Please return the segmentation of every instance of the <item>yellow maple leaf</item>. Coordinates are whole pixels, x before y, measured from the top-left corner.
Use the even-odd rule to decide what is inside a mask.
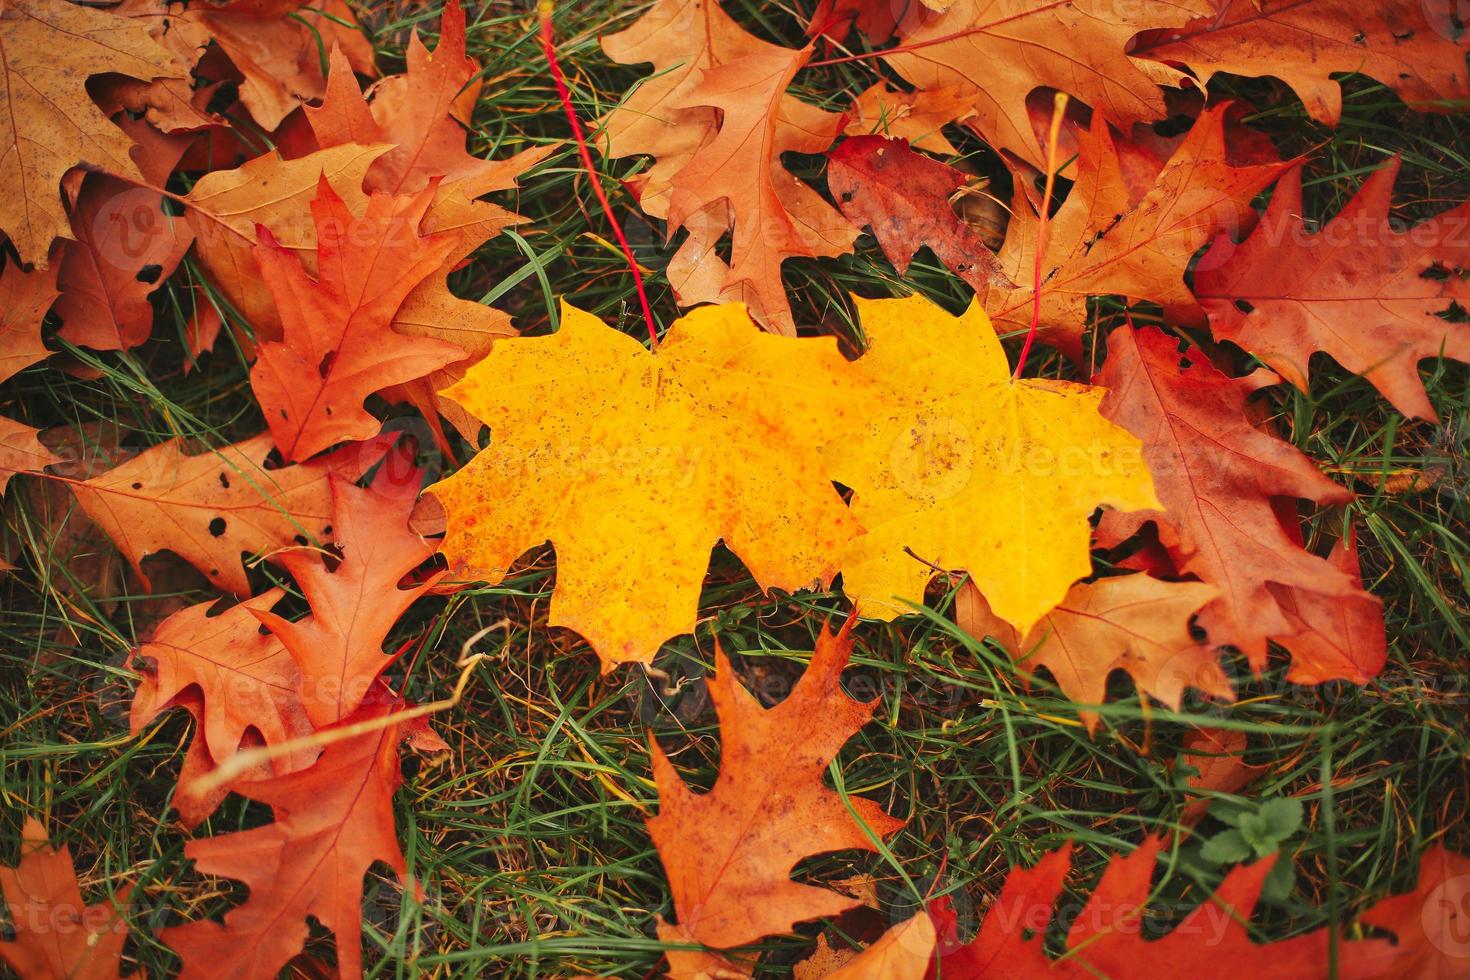
[[[956,318],[920,296],[891,300],[856,300],[869,347],[854,366],[865,377],[848,389],[870,402],[855,413],[863,422],[824,450],[831,478],[855,491],[850,508],[866,532],[854,540],[842,564],[844,589],[863,615],[891,619],[920,603],[935,567],[968,571],[996,614],[1024,634],[1062,600],[1071,585],[1091,572],[1089,516],[1100,504],[1133,511],[1157,507],[1151,477],[1141,457],[1139,440],[1098,413],[1104,389],[1074,383],[1034,379],[1013,380],[1007,359],[988,317],[978,303]]]
[[[500,583],[513,560],[550,539],[557,549],[558,569],[549,620],[585,636],[608,669],[621,662],[650,661],[665,639],[692,630],[711,548],[722,539],[764,588],[795,589],[829,582],[857,525],[824,471],[819,448],[853,400],[836,394],[854,373],[832,338],[792,339],[762,333],[739,304],[701,308],[677,320],[655,354],[591,315],[563,303],[560,329],[552,336],[503,340],[445,394],[491,427],[490,444],[462,469],[429,489],[446,508],[448,528],[443,546],[453,577]]]

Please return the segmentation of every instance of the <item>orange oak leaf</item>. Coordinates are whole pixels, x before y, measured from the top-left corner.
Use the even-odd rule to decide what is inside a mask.
[[[394,387],[383,393],[388,399],[409,401],[431,420],[441,412],[472,439],[480,426],[450,401],[436,394],[459,380],[468,366],[486,355],[495,337],[514,335],[509,315],[480,303],[453,296],[447,277],[483,243],[522,218],[489,202],[471,201],[487,193],[515,188],[518,177],[546,157],[552,147],[535,147],[503,160],[480,159],[467,154],[463,96],[474,96],[478,65],[465,56],[465,17],[457,2],[445,5],[439,45],[430,53],[415,34],[409,43],[406,73],[381,79],[373,88],[371,106],[365,100],[347,58],[334,50],[323,106],[306,110],[317,146],[332,147],[353,144],[393,144],[392,148],[372,163],[364,177],[365,190],[398,194],[416,192],[438,177],[440,190],[424,221],[424,234],[460,230],[462,240],[438,270],[410,293],[395,318],[395,330],[415,336],[447,341],[462,349],[462,358],[425,379]]]
[[[238,595],[250,595],[250,585],[240,555],[269,553],[313,538],[330,539],[331,513],[330,474],[354,480],[381,458],[391,439],[349,446],[331,456],[298,465],[268,466],[273,442],[267,433],[197,456],[185,456],[180,439],[160,444],[100,476],[72,485],[78,501],[90,518],[106,531],[147,584],[141,563],[145,555],[169,549],[201,570],[215,586]]]
[[[278,777],[233,783],[231,790],[272,807],[274,822],[251,830],[189,841],[184,850],[200,871],[242,881],[249,886],[249,899],[226,914],[222,923],[206,919],[163,930],[160,938],[182,956],[181,978],[273,977],[306,944],[309,915],[336,934],[339,975],[356,978],[361,970],[363,876],[374,862],[382,862],[404,880],[406,865],[396,837],[392,796],[401,784],[399,745],[413,734],[413,722],[382,722],[404,703],[378,695],[350,720],[370,725],[369,730],[328,744],[310,767]]]
[[[112,72],[140,79],[185,78],[184,68],[149,36],[145,26],[109,12],[57,0],[7,0],[0,12],[0,100],[10,124],[0,129],[0,179],[8,190],[0,204],[0,229],[12,239],[22,262],[45,268],[52,241],[71,232],[60,191],[61,178],[73,167],[85,166],[141,181],[142,177],[128,150],[133,142],[106,118],[84,87],[89,76]]]
[[[797,179],[781,162],[783,153],[821,153],[840,133],[844,119],[796,99],[785,91],[796,72],[810,58],[811,48],[796,50],[769,44],[742,30],[714,1],[660,0],[627,30],[602,38],[603,51],[620,64],[653,63],[656,72],[604,120],[605,147],[611,158],[648,154],[657,159],[644,181],[639,202],[647,213],[690,232],[667,270],[680,304],[744,301],[757,321],[775,332],[792,334],[796,330],[780,279],[780,264],[790,256],[837,256],[850,250],[858,231],[811,187]],[[728,229],[732,234],[729,265],[715,253],[715,245]]]
[[[1000,264],[978,233],[956,214],[949,199],[969,178],[961,171],[912,151],[906,140],[869,136],[849,137],[828,154],[828,184],[844,214],[857,226],[869,226],[887,257],[901,275],[907,272],[912,256],[925,245],[956,274],[979,292],[990,286],[1015,286],[1001,271]]]
[[[314,259],[317,227],[311,218],[310,203],[319,190],[321,178],[326,177],[352,210],[361,210],[367,199],[360,189],[368,167],[389,147],[351,144],[322,150],[291,161],[274,152],[257,157],[232,170],[215,170],[198,179],[186,200],[186,219],[195,230],[197,255],[208,277],[261,340],[280,339],[281,325],[269,291],[261,288],[261,272],[255,253],[258,226],[268,227],[278,244],[292,249],[305,260]]]
[[[1455,108],[1444,103],[1470,101],[1470,80],[1467,76],[1462,24],[1455,20],[1453,6],[1414,0],[1376,0],[1371,4],[1346,0],[1226,0],[1219,12],[1209,11],[1177,30],[1158,32],[1130,52],[1136,57],[1187,65],[1207,84],[1217,71],[1246,76],[1276,76],[1292,87],[1314,119],[1334,127],[1341,117],[1342,97],[1336,73],[1361,73],[1385,84],[1414,109],[1442,111]]]
[[[396,194],[417,193],[438,177],[444,186],[458,186],[468,199],[515,187],[517,177],[549,154],[551,147],[534,148],[504,160],[481,159],[466,153],[466,129],[455,116],[457,98],[479,71],[477,63],[466,55],[465,15],[457,0],[444,4],[439,43],[431,53],[414,31],[406,50],[407,72],[381,80],[375,87],[371,107],[365,102],[348,58],[340,49],[332,52],[326,94],[322,106],[306,108],[307,118],[321,148],[346,144],[393,144],[393,148],[375,161],[366,174],[365,189]],[[516,219],[507,212],[506,223]]]
[[[1222,593],[1199,616],[1213,644],[1232,644],[1243,651],[1257,670],[1265,664],[1267,638],[1294,632],[1271,584],[1331,594],[1354,588],[1348,573],[1301,548],[1276,519],[1272,497],[1302,498],[1329,505],[1352,501],[1353,493],[1329,480],[1298,449],[1251,424],[1246,399],[1255,391],[1280,379],[1265,371],[1240,379],[1226,376],[1197,354],[1181,356],[1177,342],[1153,327],[1136,330],[1126,324],[1109,334],[1107,359],[1096,381],[1107,390],[1100,412],[1144,441],[1143,453],[1163,507],[1162,511],[1106,512],[1098,529],[1100,542],[1108,547],[1127,539],[1149,522],[1157,523],[1160,538],[1181,573],[1195,575]]]
[[[1233,688],[1219,664],[1215,651],[1190,635],[1191,617],[1219,594],[1214,587],[1199,582],[1167,582],[1139,573],[1111,577],[1073,586],[1063,601],[1021,639],[1014,627],[994,615],[979,590],[967,580],[956,600],[956,622],[974,637],[994,637],[1010,654],[1021,674],[1027,678],[1039,667],[1047,667],[1066,697],[1084,706],[1104,703],[1109,675],[1116,669],[1126,670],[1141,690],[1179,711],[1186,686],[1223,700],[1234,700]],[[1090,733],[1095,731],[1099,715],[1084,708],[1078,711]]]
[[[1394,933],[1395,942],[1376,976],[1406,980],[1440,980],[1470,974],[1470,877],[1470,859],[1437,845],[1428,849],[1421,857],[1416,887],[1410,892],[1383,899],[1362,914],[1359,921]]]
[[[1294,683],[1315,684],[1338,679],[1363,684],[1382,671],[1387,655],[1382,601],[1362,589],[1355,528],[1350,525],[1347,534],[1335,544],[1326,561],[1350,579],[1346,588],[1326,593],[1273,583],[1267,584],[1292,629],[1287,633],[1270,637],[1292,655],[1286,679]]]
[[[1134,196],[1122,171],[1117,142],[1101,115],[1094,115],[1091,128],[1079,134],[1078,181],[1048,225],[1046,248],[1042,259],[1041,337],[1075,360],[1080,360],[1088,296],[1110,294],[1193,308],[1194,300],[1183,278],[1194,254],[1221,233],[1237,230],[1256,218],[1249,201],[1279,175],[1285,163],[1265,163],[1234,166],[1227,148],[1225,126],[1230,104],[1204,111],[1143,196]],[[999,256],[1003,274],[1021,285],[1011,289],[991,287],[982,300],[996,324],[1025,332],[1029,327],[1033,311],[1038,202],[1031,202],[1022,188],[1015,197],[1012,220]]]
[[[18,263],[8,262],[0,273],[0,381],[4,381],[28,367],[45,359],[50,353],[41,339],[42,320],[58,295],[56,283],[60,263],[53,262],[49,268],[25,272]],[[0,415],[0,495],[4,491],[11,477],[18,473],[38,472],[60,459],[39,442],[37,429]]]
[[[1401,162],[1396,158],[1370,176],[1342,211],[1313,234],[1303,215],[1300,168],[1294,169],[1278,183],[1262,221],[1242,244],[1218,241],[1194,276],[1194,293],[1208,314],[1214,336],[1239,344],[1299,388],[1307,388],[1310,355],[1325,351],[1349,371],[1362,375],[1407,417],[1437,419],[1417,373],[1420,360],[1442,356],[1470,362],[1470,327],[1445,315],[1470,303],[1470,202],[1401,231],[1389,223],[1392,189]]]
[[[1178,0],[1168,3],[1119,4],[1108,0],[1081,0],[1017,5],[999,0],[954,0],[942,13],[911,3],[900,29],[901,44],[882,55],[885,62],[919,91],[946,88],[966,93],[970,104],[964,124],[979,133],[988,143],[1040,168],[1044,165],[1044,150],[1034,134],[1027,114],[1026,97],[1036,89],[1058,89],[1091,105],[1098,117],[1123,126],[1162,119],[1167,115],[1160,86],[1128,56],[1127,47],[1135,35],[1148,29],[1173,27],[1214,11],[1212,0]]]
[[[107,175],[93,174],[86,177],[71,211],[71,226],[74,240],[65,246],[58,282],[61,294],[53,312],[63,321],[60,335],[71,343],[100,350],[128,349],[144,343],[152,332],[154,312],[148,296],[175,271],[194,238],[185,219],[167,214],[162,195]]]
[[[298,667],[297,687],[300,703],[313,726],[321,728],[344,719],[357,710],[394,658],[385,654],[382,645],[397,619],[443,575],[438,573],[409,588],[399,583],[437,550],[411,529],[408,522],[423,474],[413,469],[400,484],[395,452],[369,488],[360,488],[341,478],[332,479],[333,504],[332,542],[338,555],[324,556],[314,549],[286,550],[274,559],[292,575],[310,604],[311,614],[298,622],[289,622],[260,605],[253,608],[254,616],[278,638]],[[415,493],[393,492],[410,487]]]
[[[0,940],[0,960],[23,978],[49,978],[53,980],[117,980],[120,976],[120,964],[128,930],[121,906],[127,900],[129,888],[121,889],[104,902],[89,906],[84,903],[68,847],[51,848],[44,825],[29,816],[23,824],[19,864],[13,868],[0,866],[0,886],[15,936],[13,940]]]
[[[315,270],[317,235],[309,207],[324,175],[354,215],[366,210],[368,197],[361,189],[367,170],[390,147],[343,144],[289,160],[273,153],[250,160],[238,169],[207,174],[197,182],[187,201],[187,219],[196,231],[196,250],[209,278],[262,341],[281,339],[281,324],[268,290],[260,289],[261,271],[255,255],[258,227],[266,226],[279,244],[294,251],[309,271]],[[394,332],[451,343],[459,349],[458,359],[423,379],[383,389],[384,398],[411,401],[427,414],[436,406],[472,436],[479,426],[436,393],[459,379],[468,363],[483,357],[496,337],[515,334],[507,313],[452,295],[448,283],[449,272],[517,217],[492,203],[468,200],[457,189],[440,187],[417,230],[424,236],[451,235],[458,241],[439,267],[408,293],[393,318]]]
[[[423,237],[418,228],[435,189],[430,187],[410,197],[373,193],[361,218],[353,214],[323,175],[311,211],[317,228],[316,275],[314,280],[292,250],[261,228],[255,255],[282,319],[283,339],[262,344],[250,380],[278,447],[288,461],[302,461],[339,442],[370,438],[381,423],[364,409],[365,398],[382,388],[419,379],[460,358],[463,351],[447,342],[398,334],[392,328],[393,318],[408,293],[442,264],[457,242],[452,233]]]
[[[835,635],[824,628],[808,669],[785,700],[768,710],[739,684],[727,656],[717,648],[715,674],[708,683],[721,728],[721,767],[715,786],[704,795],[690,791],[657,741],[650,740],[653,770],[659,793],[659,814],[647,822],[666,872],[682,933],[702,945],[721,949],[752,943],[766,936],[789,932],[797,923],[859,907],[861,900],[824,888],[792,881],[791,870],[806,856],[846,849],[877,850],[874,842],[895,832],[903,825],[870,799],[844,797],[825,786],[824,772],[843,744],[871,718],[877,701],[856,702],[841,689],[840,676],[851,655],[851,620]]]
[[[719,113],[714,107],[685,104],[707,70],[754,54],[795,55],[793,51],[770,44],[745,31],[715,2],[692,3],[687,0],[659,0],[626,30],[600,38],[601,49],[613,60],[623,64],[652,63],[655,69],[620,106],[602,120],[606,153],[613,158],[647,154],[656,158],[642,185],[639,203],[649,215],[667,218],[673,178],[703,146],[713,139],[719,127]]]
[[[775,332],[793,334],[795,329],[780,278],[781,263],[788,257],[836,256],[851,250],[857,230],[813,190],[786,170],[781,160],[784,153],[819,153],[826,149],[840,132],[842,118],[784,95],[797,70],[809,59],[811,51],[775,48],[706,70],[700,83],[686,95],[683,107],[712,107],[720,111],[719,131],[673,177],[668,219],[673,227],[685,226],[696,215],[714,216],[724,211],[732,231],[730,263],[717,296],[680,295],[680,302],[744,301],[758,319]],[[712,254],[705,261],[718,262]]]
[[[1257,943],[1250,937],[1249,922],[1275,855],[1232,870],[1218,888],[1162,938],[1145,938],[1145,919],[1150,917],[1156,867],[1164,843],[1150,836],[1128,856],[1113,856],[1100,881],[1068,929],[1063,957],[1053,958],[1047,951],[1048,929],[1071,862],[1071,844],[1047,854],[1032,869],[1013,868],[972,943],[942,955],[938,962],[943,977],[1045,977],[1060,980],[1094,980],[1105,977],[1217,976],[1225,963],[1232,972],[1299,978],[1328,977],[1330,934],[1325,928],[1270,943]],[[1385,940],[1340,941],[1339,948],[1344,976],[1355,976],[1354,966],[1377,962],[1389,947]]]
[[[274,745],[309,734],[312,728],[300,701],[300,671],[278,637],[263,630],[254,613],[275,606],[285,591],[272,589],[211,616],[215,603],[207,602],[185,608],[158,625],[151,639],[140,646],[133,660],[141,678],[130,709],[130,729],[135,735],[168,709],[181,706],[195,715],[196,731],[190,751],[200,753],[193,766],[186,765],[174,800],[186,827],[196,826],[214,805],[186,803],[200,798],[190,787],[196,777],[233,757],[244,743]],[[311,763],[314,752],[283,755],[273,760],[278,775]]]
[[[1236,793],[1262,776],[1269,767],[1245,763],[1244,756],[1247,746],[1247,735],[1239,730],[1218,728],[1197,728],[1185,735],[1182,761],[1194,770],[1194,775],[1186,775],[1186,783],[1191,789],[1219,793]],[[1193,826],[1204,818],[1213,798],[1201,793],[1187,803],[1179,819],[1184,826]]]

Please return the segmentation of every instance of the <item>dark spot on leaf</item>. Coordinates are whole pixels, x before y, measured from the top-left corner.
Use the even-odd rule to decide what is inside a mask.
[[[143,489],[143,484],[140,482],[134,482],[131,486],[134,491]]]
[[[220,483],[223,488],[227,489],[230,487],[230,483],[227,474],[223,472],[221,472],[218,477]]]
[[[319,375],[324,378],[329,374],[336,355],[336,350],[326,352],[318,366]]]
[[[1470,314],[1456,301],[1452,301],[1449,307],[1445,310],[1436,314],[1435,315],[1446,321],[1459,324],[1470,323]]]
[[[1420,277],[1426,279],[1436,281],[1447,281],[1450,277],[1450,271],[1440,262],[1437,261],[1420,273]]]
[[[300,546],[304,547],[308,545],[308,539],[303,535],[299,534],[294,536],[293,540]]]
[[[208,526],[209,533],[215,537],[220,537],[225,533],[227,526],[226,521],[221,517],[215,517],[210,522]]]

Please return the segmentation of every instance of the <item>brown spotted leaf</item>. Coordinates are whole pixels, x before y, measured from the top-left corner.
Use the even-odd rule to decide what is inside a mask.
[[[381,441],[347,447],[331,456],[297,465],[268,467],[273,442],[267,434],[196,456],[185,455],[180,439],[155,446],[122,465],[73,487],[79,503],[91,518],[106,531],[147,583],[141,563],[145,555],[169,549],[199,568],[219,589],[247,596],[251,590],[240,555],[260,555],[316,539],[330,540],[332,504],[328,478],[335,473],[354,480],[381,457],[387,445]]]

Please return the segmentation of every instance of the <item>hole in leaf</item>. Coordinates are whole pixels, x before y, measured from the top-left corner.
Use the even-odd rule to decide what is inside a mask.
[[[227,526],[226,521],[221,517],[215,517],[210,522],[208,526],[209,533],[215,537],[220,537],[225,533]]]
[[[142,267],[136,274],[136,279],[141,282],[148,284],[153,284],[157,282],[161,276],[163,270],[161,265],[156,263],[151,263]]]
[[[1254,311],[1254,305],[1243,299],[1237,299],[1233,301],[1236,309],[1242,313],[1249,314]]]

